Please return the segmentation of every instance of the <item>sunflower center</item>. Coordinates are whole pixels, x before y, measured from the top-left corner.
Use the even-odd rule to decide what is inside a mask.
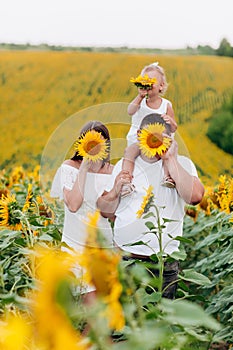
[[[100,143],[93,140],[91,141],[90,141],[85,145],[85,149],[86,153],[87,153],[91,155],[96,155],[100,152],[101,148],[101,147]]]
[[[159,134],[159,137],[154,134],[149,134],[147,138],[147,145],[151,148],[157,148],[163,144],[162,139],[161,141],[161,137]]]

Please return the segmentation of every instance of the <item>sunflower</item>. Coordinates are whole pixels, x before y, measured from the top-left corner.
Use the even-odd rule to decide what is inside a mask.
[[[13,230],[20,230],[22,227],[20,221],[20,220],[16,215],[16,211],[20,209],[16,200],[15,196],[13,195],[7,194],[9,195],[4,196],[4,194],[0,200],[0,226],[4,226],[9,228]]]
[[[35,182],[39,182],[39,175],[40,169],[40,165],[36,165],[33,170],[33,171],[28,173],[28,177],[33,181]]]
[[[26,175],[24,170],[22,166],[18,166],[14,168],[11,174],[11,184],[16,184],[18,183],[25,178]]]
[[[153,158],[157,155],[161,155],[165,153],[169,148],[171,143],[171,139],[167,137],[165,137],[161,134],[165,131],[165,126],[159,123],[155,123],[153,124],[149,124],[146,128],[142,129],[138,137],[139,143],[139,148],[141,149],[142,153],[143,154],[149,158]]]
[[[193,218],[193,219],[195,223],[198,217],[198,208],[192,205],[186,205],[185,210],[186,215],[191,216],[189,217]]]
[[[229,214],[229,213],[233,211],[233,178],[229,178],[225,175],[220,175],[219,179],[219,183],[217,196],[219,204],[221,210],[224,211]]]
[[[119,330],[124,327],[125,321],[122,307],[119,300],[122,292],[122,286],[119,280],[118,266],[121,258],[120,254],[110,249],[106,249],[102,247],[102,240],[100,239],[101,233],[98,229],[98,221],[100,214],[97,210],[95,213],[88,216],[89,220],[87,228],[87,243],[79,261],[85,270],[84,277],[87,283],[90,283],[95,286],[97,296],[106,306],[104,313],[108,320],[110,327]]]
[[[109,146],[108,148],[107,142],[100,133],[95,131],[96,130],[90,130],[80,137],[74,144],[74,148],[77,153],[81,156],[86,159],[94,162],[97,161],[107,158],[108,154]]]
[[[36,202],[37,204],[40,217],[44,218],[44,224],[46,227],[49,223],[53,223],[55,216],[55,215],[52,209],[45,203],[44,202],[41,196],[37,196],[36,198]]]
[[[38,280],[37,287],[32,292],[32,311],[34,318],[34,323],[36,331],[36,338],[42,346],[38,347],[41,349],[64,349],[66,348],[72,350],[78,349],[83,350],[87,350],[88,346],[82,342],[82,338],[70,322],[66,299],[67,293],[67,289],[71,283],[70,270],[76,260],[75,261],[75,256],[55,249],[47,248],[37,247],[35,248],[35,253],[30,256],[35,266],[36,276]],[[56,332],[58,328],[60,332]]]
[[[22,350],[28,348],[29,342],[29,341],[31,334],[30,324],[21,316],[15,315],[12,313],[7,313],[6,319],[0,324],[0,331],[1,335],[0,344],[0,348],[3,349],[11,350],[15,349]]]
[[[33,206],[33,200],[32,202],[33,196],[32,185],[30,182],[28,185],[27,195],[26,198],[25,203],[22,210],[25,211],[29,210],[29,208]]]
[[[138,77],[134,78],[132,77],[130,80],[130,82],[134,83],[139,88],[148,90],[152,88],[153,84],[157,83],[157,79],[155,78],[149,78],[148,75],[144,75],[144,76],[139,75]]]
[[[6,196],[10,193],[7,187],[3,186],[1,187],[0,188],[0,198],[3,198],[1,197]]]
[[[141,218],[141,217],[144,213],[148,212],[149,209],[154,198],[153,187],[151,184],[146,191],[146,195],[144,197],[143,195],[143,200],[140,209],[136,212],[137,218]]]

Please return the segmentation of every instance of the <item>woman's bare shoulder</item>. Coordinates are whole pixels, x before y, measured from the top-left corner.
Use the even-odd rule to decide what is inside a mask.
[[[80,162],[78,161],[76,161],[69,159],[65,160],[63,163],[64,165],[68,165],[73,167],[79,169],[80,165]]]

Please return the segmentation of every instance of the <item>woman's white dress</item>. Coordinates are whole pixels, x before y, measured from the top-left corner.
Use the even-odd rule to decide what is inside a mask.
[[[78,211],[74,213],[69,210],[64,202],[64,209],[65,211],[62,238],[62,242],[64,242],[70,247],[80,252],[82,252],[85,245],[87,235],[88,213],[94,213],[96,210],[96,202],[98,198],[103,192],[107,186],[111,178],[111,174],[93,173],[87,172],[83,202]],[[67,164],[62,164],[58,169],[53,180],[50,195],[53,197],[63,200],[63,189],[65,188],[71,190],[75,182],[79,172],[79,169],[73,167]],[[108,220],[102,217],[99,218],[98,227],[102,233],[105,239],[105,247],[113,248],[113,235],[111,226]],[[80,276],[80,272],[76,271],[76,275]],[[87,288],[89,292],[91,288]]]

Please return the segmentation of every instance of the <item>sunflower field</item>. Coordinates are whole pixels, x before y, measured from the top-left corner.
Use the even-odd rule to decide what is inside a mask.
[[[0,51],[0,123],[2,147],[0,151],[0,164],[2,168],[12,165],[17,166],[21,165],[31,168],[40,163],[41,155],[46,144],[54,131],[71,116],[81,111],[80,121],[75,120],[73,127],[78,132],[80,128],[89,117],[89,107],[104,104],[122,104],[125,108],[114,113],[109,113],[108,123],[121,123],[119,131],[124,138],[130,126],[130,118],[126,113],[127,104],[136,96],[137,88],[130,80],[133,76],[137,76],[144,66],[156,61],[165,69],[169,86],[165,97],[169,99],[172,103],[178,125],[177,134],[183,141],[200,174],[207,184],[213,184],[222,173],[232,174],[233,163],[232,156],[224,152],[210,141],[206,135],[208,128],[209,120],[216,109],[231,97],[233,93],[232,77],[233,71],[233,65],[232,58],[211,56],[158,56],[133,54],[86,52]],[[98,109],[92,118],[99,120],[103,117]],[[66,135],[71,140],[72,136]]]
[[[61,250],[61,236],[63,220],[63,209],[59,202],[50,201],[47,191],[41,196],[39,180],[39,167],[35,167],[31,173],[21,167],[17,167],[9,171],[2,170],[0,179],[2,183],[0,205],[0,245],[1,249],[0,290],[0,345],[3,350],[20,349],[119,349],[191,349],[230,349],[233,339],[232,296],[231,289],[232,285],[233,201],[233,180],[226,176],[220,176],[217,186],[208,188],[202,202],[196,208],[188,205],[181,251],[175,258],[180,260],[181,266],[176,301],[161,298],[160,288],[156,293],[155,278],[150,276],[144,263],[139,262],[129,269],[130,261],[123,261],[117,251],[101,248],[98,238],[98,212],[90,218],[92,229],[88,233],[91,243],[82,255],[70,254]],[[98,299],[90,308],[83,305],[79,289],[81,282],[72,272],[72,267],[77,260],[85,267],[88,282],[92,282],[96,287]],[[90,328],[89,336],[84,335],[83,330],[87,321]]]
[[[233,264],[233,183],[232,173],[233,157],[220,149],[210,141],[206,135],[210,118],[233,94],[232,76],[233,68],[232,59],[226,57],[202,56],[159,56],[113,53],[0,51],[0,122],[2,142],[0,155],[0,349],[7,350],[109,350],[152,350],[231,349],[233,344],[233,304],[232,300]],[[177,140],[182,150],[192,158],[205,185],[205,196],[198,206],[187,206],[180,252],[172,258],[180,261],[179,281],[176,299],[172,301],[162,297],[161,276],[157,279],[148,273],[149,267],[139,261],[132,266],[129,261],[124,261],[119,252],[101,247],[98,226],[98,212],[88,218],[93,229],[88,231],[88,238],[94,248],[79,255],[75,252],[68,254],[61,240],[64,215],[62,203],[50,198],[51,179],[57,166],[70,154],[72,144],[81,126],[88,120],[96,119],[105,122],[109,128],[113,144],[112,163],[120,157],[124,149],[124,139],[131,123],[126,111],[128,103],[135,97],[137,89],[130,81],[130,77],[139,75],[143,66],[157,60],[165,69],[169,85],[166,97],[172,101],[178,125]],[[84,281],[76,276],[73,269],[77,260],[85,269],[85,281],[94,285],[97,291],[97,299],[90,308],[84,304],[80,290]],[[153,256],[155,263],[162,267],[163,262],[159,256]],[[85,333],[87,325],[90,332]]]

